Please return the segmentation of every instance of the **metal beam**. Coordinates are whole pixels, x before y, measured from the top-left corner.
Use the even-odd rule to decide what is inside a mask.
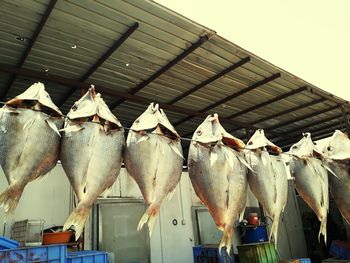
[[[90,84],[85,82],[70,79],[59,76],[22,68],[18,68],[4,64],[0,64],[0,72],[25,76],[32,79],[39,80],[44,80],[67,86],[74,86],[74,87],[87,89],[90,88]],[[96,91],[112,96],[119,97],[123,99],[132,101],[136,103],[143,104],[147,105],[152,102],[156,102],[155,100],[147,98],[126,92],[119,91],[115,89],[106,87],[105,86],[95,85]],[[182,114],[195,116],[202,117],[206,117],[208,114],[196,111],[185,108],[173,105],[166,104],[160,102],[159,104],[163,109]],[[224,118],[220,118],[221,122],[228,123],[240,127],[244,128],[257,129],[257,128],[249,124],[228,119]]]
[[[326,99],[324,98],[320,98],[304,104],[286,110],[272,115],[266,117],[255,121],[253,123],[255,124],[263,122],[267,120],[273,119],[281,116],[284,115],[291,113],[304,108],[309,107],[316,104],[326,101]]]
[[[80,81],[86,81],[103,63],[121,46],[136,30],[139,26],[140,25],[136,22],[125,32],[122,35],[102,56],[98,59],[80,79]],[[62,100],[58,102],[58,107],[62,106],[67,99],[76,91],[76,88],[72,87],[70,91],[65,94]]]
[[[275,125],[273,125],[269,127],[265,128],[265,130],[272,130],[280,128],[284,126],[286,126],[293,123],[316,116],[327,112],[332,111],[340,107],[340,105],[336,105],[319,111],[310,113],[311,114],[304,115],[294,119],[279,123]]]
[[[258,109],[266,106],[278,101],[282,100],[286,98],[294,95],[306,90],[307,88],[308,87],[304,86],[292,91],[282,95],[266,101],[255,105],[249,108],[231,115],[232,116],[226,117],[230,119],[233,118],[235,118],[242,115],[252,111],[254,111]]]
[[[337,116],[333,116],[314,122],[310,123],[306,125],[301,126],[288,130],[284,132],[282,133],[290,135],[299,132],[299,133],[304,132],[308,132],[308,128],[313,126],[320,125],[327,122],[338,119],[343,116],[341,115],[335,115]]]
[[[51,0],[48,5],[45,12],[42,17],[32,36],[28,41],[29,42],[24,52],[19,60],[17,64],[17,67],[22,67],[24,63],[36,41],[46,22],[51,13],[54,8],[57,1],[58,0]],[[9,82],[6,87],[3,91],[0,96],[1,100],[5,98],[9,90],[15,81],[16,75],[12,75],[10,78]]]
[[[233,94],[220,100],[213,104],[199,111],[200,112],[205,112],[214,108],[229,101],[250,91],[268,83],[280,77],[282,75],[279,73],[277,73],[256,83],[241,90],[240,91]],[[189,116],[185,118],[178,121],[179,122],[174,123],[174,126],[177,126],[189,120],[195,116]]]
[[[134,94],[141,90],[160,76],[167,71],[177,64],[182,60],[188,55],[198,48],[204,43],[209,40],[210,36],[208,35],[204,35],[206,36],[203,36],[189,47],[189,48],[185,50],[175,58],[167,63],[165,66],[153,74],[152,76],[140,83],[138,85],[131,89],[129,91],[130,94]],[[113,109],[125,101],[125,99],[121,99],[113,102],[108,106],[112,109]]]
[[[333,134],[336,129],[341,129],[345,130],[344,125],[340,124],[334,125],[335,124],[325,126],[320,128],[320,129],[315,130],[313,133],[311,131],[312,140],[315,141],[320,139],[325,138]],[[280,140],[280,142],[282,142],[283,147],[281,148],[286,148],[291,146],[295,143],[299,141],[298,140],[297,138],[293,140]],[[300,140],[301,138],[302,137],[300,133]]]
[[[215,75],[203,82],[199,84],[187,91],[175,98],[169,101],[168,104],[173,104],[200,89],[205,86],[206,86],[220,78],[232,71],[247,63],[251,60],[250,57],[247,57],[243,59],[227,68]]]

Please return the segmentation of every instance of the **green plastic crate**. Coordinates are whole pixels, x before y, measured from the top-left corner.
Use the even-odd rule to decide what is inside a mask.
[[[239,257],[239,262],[242,263],[278,263],[277,254],[273,243],[265,242],[260,242],[258,243],[247,244],[243,245],[237,246]]]

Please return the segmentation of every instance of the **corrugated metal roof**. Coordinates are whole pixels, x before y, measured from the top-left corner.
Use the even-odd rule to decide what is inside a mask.
[[[91,83],[104,91],[103,97],[109,105],[117,105],[113,111],[125,126],[129,126],[145,108],[144,104],[151,100],[167,105],[173,104],[178,110],[166,110],[167,115],[181,135],[190,136],[205,114],[217,112],[220,116],[226,118],[222,125],[236,136],[245,137],[247,132],[241,127],[254,128],[264,128],[268,137],[282,146],[287,146],[303,132],[312,130],[319,139],[330,134],[336,128],[345,129],[341,108],[341,104],[345,107],[346,112],[349,108],[349,102],[325,92],[297,77],[271,64],[218,35],[212,30],[196,23],[154,2],[145,0],[136,1],[128,0],[100,0],[96,1],[50,0],[27,1],[15,0],[0,0],[0,59],[1,63],[0,84],[0,91],[3,95],[3,99],[10,98],[21,92],[35,80],[46,78],[45,83],[48,91],[55,102],[61,105],[62,112],[67,112],[72,105],[82,94],[76,86],[63,85],[58,79],[62,77],[69,79]],[[106,56],[101,66],[96,64],[107,51],[133,26],[136,27],[115,51]],[[130,93],[138,96],[135,100],[115,97],[116,92]],[[36,71],[26,74],[18,72],[18,67]],[[223,71],[237,63],[241,65],[228,73]],[[12,83],[9,72],[16,72],[17,76]],[[89,70],[92,72],[85,81],[84,76]],[[21,62],[24,52],[29,52],[27,57]],[[273,79],[268,79],[278,73],[282,75]],[[46,11],[54,6],[51,13]],[[162,70],[168,65],[168,70]]]

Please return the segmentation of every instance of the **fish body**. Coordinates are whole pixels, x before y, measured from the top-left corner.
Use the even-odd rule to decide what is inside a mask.
[[[189,150],[188,163],[188,170],[192,185],[197,195],[207,208],[219,230],[223,231],[223,236],[220,243],[219,248],[226,247],[228,254],[230,254],[233,232],[233,228],[236,221],[242,217],[245,209],[247,194],[247,187],[246,168],[240,160],[244,158],[243,154],[225,145],[223,141],[231,141],[231,145],[239,145],[240,149],[244,147],[243,142],[226,133],[220,124],[217,115],[208,116],[195,132],[192,139]]]
[[[290,170],[292,175],[295,179],[295,183],[296,189],[301,197],[314,212],[317,216],[319,221],[321,222],[319,234],[319,240],[322,233],[326,244],[327,216],[329,207],[328,178],[327,170],[322,160],[316,158],[316,156],[320,156],[320,153],[312,141],[310,133],[305,133],[301,140],[290,148],[289,152],[293,157],[290,161]]]
[[[139,222],[138,229],[139,231],[146,222],[151,236],[162,202],[168,197],[170,197],[181,178],[183,162],[181,142],[177,133],[158,104],[154,105],[153,102],[146,110],[133,124],[128,134],[124,156],[124,162],[128,173],[136,182],[141,192],[148,207],[145,213]]]
[[[281,156],[270,155],[265,148],[269,148],[278,154],[281,153],[281,149],[266,139],[263,130],[257,130],[248,142],[246,148],[245,155],[247,163],[251,166],[252,170],[248,170],[248,184],[253,193],[273,221],[270,234],[270,240],[272,236],[277,246],[277,237],[280,218],[287,202],[288,190],[288,185],[287,174],[285,166]]]
[[[328,142],[324,147],[322,152],[327,159],[327,161],[332,172],[328,172],[329,178],[329,182],[331,193],[334,198],[335,202],[343,217],[344,217],[348,224],[350,224],[350,141],[347,135],[338,130],[336,130]]]
[[[107,188],[111,187],[116,180],[121,168],[122,156],[122,152],[125,144],[124,137],[124,131],[119,122],[112,113],[110,113],[107,106],[99,96],[99,94],[96,95],[94,89],[90,89],[84,97],[74,105],[65,122],[65,126],[63,135],[60,155],[62,166],[73,188],[78,200],[78,204],[66,221],[64,225],[64,230],[74,226],[75,230],[76,240],[81,235],[91,207],[95,201]],[[113,122],[109,122],[99,114],[99,107],[108,113],[106,117]],[[94,118],[91,121],[86,121],[86,117]],[[105,120],[104,126],[100,120]]]
[[[48,115],[40,110],[43,105],[41,99],[44,95],[45,102],[50,105],[53,104],[49,96],[44,89],[44,85],[40,83],[36,83],[30,87],[27,91],[6,103],[0,110],[0,149],[1,153],[0,162],[9,185],[0,196],[0,205],[3,206],[7,215],[13,214],[25,187],[28,183],[46,174],[56,165],[59,154],[60,136],[58,130],[63,126],[63,118],[56,106],[50,108],[52,115]]]

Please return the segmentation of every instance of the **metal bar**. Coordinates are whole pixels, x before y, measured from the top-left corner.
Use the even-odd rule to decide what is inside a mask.
[[[316,94],[319,96],[324,98],[330,101],[332,101],[336,103],[339,103],[340,100],[344,106],[348,106],[349,107],[350,102],[334,95],[325,91],[321,90],[317,88],[308,87],[309,92]]]
[[[74,86],[78,88],[83,88],[87,89],[90,88],[90,84],[85,82],[65,78],[60,76],[48,74],[32,70],[22,68],[18,68],[3,64],[0,63],[0,71],[11,74],[15,74],[25,76],[29,78],[35,79],[44,80],[67,86]],[[105,94],[118,97],[135,102],[141,104],[147,104],[157,101],[140,96],[136,95],[99,85],[94,85],[97,91]],[[173,105],[166,104],[160,102],[159,104],[163,109],[187,115],[202,117],[206,117],[208,115],[206,113],[195,111],[185,108]],[[234,125],[245,128],[257,129],[257,128],[247,123],[240,122],[224,118],[220,118],[221,121]]]
[[[313,133],[311,133],[312,137],[312,140],[315,141],[320,139],[325,138],[333,134],[336,128],[337,129],[341,129],[343,128],[345,130],[344,126],[341,124],[336,125],[332,124],[324,127],[318,130]],[[287,140],[281,141],[283,140],[279,141],[284,143],[282,143],[283,147],[281,148],[286,148],[291,146],[299,140],[297,139],[293,139],[295,140]],[[300,137],[301,139],[301,136]]]
[[[232,71],[243,65],[247,63],[251,60],[250,57],[247,57],[243,59],[227,68],[215,75],[201,83],[197,85],[191,89],[187,91],[175,98],[169,101],[168,104],[172,104],[182,99],[200,89],[205,86],[206,86],[220,78]]]
[[[242,115],[247,113],[258,109],[264,107],[273,103],[284,99],[288,97],[292,96],[301,92],[307,89],[307,88],[308,87],[304,86],[292,91],[267,101],[261,103],[253,106],[249,108],[231,115],[232,116],[226,117],[229,118],[235,118]]]
[[[128,91],[131,95],[136,93],[145,87],[174,66],[182,60],[188,55],[198,48],[204,43],[209,40],[210,36],[208,35],[204,35],[206,36],[202,36],[199,40],[192,44],[189,48],[185,50],[175,58],[167,63],[165,66],[153,74],[152,76],[140,83],[138,85]],[[113,102],[108,106],[112,109],[113,109],[125,101],[125,99],[121,99]]]
[[[298,122],[302,120],[310,118],[324,113],[334,110],[340,107],[340,105],[336,105],[322,110],[320,111],[309,113],[311,114],[304,115],[294,119],[279,123],[275,125],[273,125],[269,127],[265,128],[265,130],[272,130],[280,128],[284,126],[286,126],[293,123]]]
[[[136,31],[139,26],[140,25],[136,22],[125,32],[121,35],[121,36],[104,54],[96,61],[94,65],[92,65],[89,69],[80,79],[80,81],[85,81],[103,64],[120,46]],[[70,91],[65,94],[62,100],[58,102],[58,107],[62,106],[67,99],[76,91],[76,88],[72,87]]]
[[[306,125],[305,125],[295,128],[285,131],[284,134],[286,134],[290,135],[294,133],[301,132],[308,132],[307,128],[318,125],[334,120],[339,118],[343,116],[341,115],[335,115],[337,116],[332,116],[321,120],[319,121],[313,122]]]
[[[17,64],[17,67],[22,67],[31,50],[35,43],[47,20],[55,6],[57,0],[51,0],[47,8],[34,32],[32,36],[28,41],[29,43]],[[5,98],[9,90],[15,81],[16,75],[12,75],[10,78],[9,82],[6,87],[1,94],[1,99]]]
[[[268,83],[272,81],[281,76],[281,74],[279,73],[277,73],[256,83],[233,94],[219,101],[199,111],[200,112],[205,112],[214,108],[228,101],[233,99],[250,91]],[[189,116],[185,118],[178,121],[179,122],[174,123],[174,126],[177,126],[189,120],[195,116]]]
[[[273,119],[279,117],[283,115],[288,114],[301,109],[312,106],[313,105],[326,101],[326,99],[324,98],[319,98],[321,99],[314,100],[305,104],[300,105],[292,108],[266,117],[255,121],[253,123],[255,124],[263,122],[267,120]]]
[[[233,94],[209,106],[202,110],[204,112],[212,109],[231,100],[240,96],[255,89],[268,83],[280,77],[282,75],[279,73],[277,73],[256,83]]]

